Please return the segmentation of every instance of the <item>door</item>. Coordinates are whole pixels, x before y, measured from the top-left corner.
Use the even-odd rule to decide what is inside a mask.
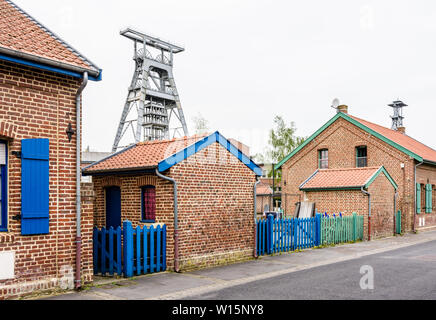
[[[114,229],[121,226],[121,194],[120,187],[107,187],[106,190],[106,227],[108,228],[113,227]]]

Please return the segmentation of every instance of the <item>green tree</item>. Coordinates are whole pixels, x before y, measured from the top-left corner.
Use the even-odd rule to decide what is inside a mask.
[[[269,141],[270,149],[268,152],[268,156],[272,161],[273,163],[277,163],[280,161],[304,142],[306,138],[297,136],[295,135],[296,129],[295,123],[291,122],[288,126],[285,122],[282,116],[276,116],[274,119],[275,128],[271,129],[269,137]]]
[[[209,123],[199,112],[198,115],[195,117],[193,119],[195,129],[195,133],[198,135],[206,133],[208,133],[210,129],[209,128]]]
[[[261,164],[269,163],[272,161],[269,161],[269,160],[264,153],[256,153],[252,158],[256,163]]]

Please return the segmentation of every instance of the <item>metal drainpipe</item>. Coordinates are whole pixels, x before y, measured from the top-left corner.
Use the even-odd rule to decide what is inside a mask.
[[[414,210],[413,223],[413,230],[414,234],[416,231],[416,223],[417,209],[417,205],[416,201],[417,197],[417,192],[416,188],[417,182],[416,175],[417,167],[423,164],[424,162],[425,161],[421,161],[421,162],[416,165],[415,164],[414,173],[414,187],[413,185],[414,191]]]
[[[254,185],[254,226],[254,257],[257,258],[257,225],[256,227],[257,221],[257,185],[260,183],[259,178],[260,177],[256,177],[256,181],[257,180]]]
[[[82,241],[81,236],[81,173],[81,108],[81,95],[88,82],[88,73],[84,71],[83,77],[83,81],[76,94],[76,159],[76,263],[75,284],[75,288],[78,289],[81,287],[81,245]]]
[[[174,203],[174,268],[175,272],[180,272],[179,265],[179,257],[178,236],[178,215],[177,194],[177,182],[173,179],[169,177],[163,175],[159,172],[157,168],[156,167],[156,172],[157,176],[172,183],[173,183],[174,189],[173,193]]]
[[[368,241],[371,241],[371,196],[369,192],[365,191],[363,186],[362,185],[361,191],[368,196]]]
[[[399,192],[398,194],[398,190],[397,189],[394,195],[394,235],[396,235],[396,221],[397,223],[396,218],[397,216],[396,215],[397,211],[396,213],[396,203]]]

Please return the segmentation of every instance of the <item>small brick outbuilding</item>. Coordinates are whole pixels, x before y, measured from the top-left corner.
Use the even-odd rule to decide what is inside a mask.
[[[139,226],[163,223],[167,225],[167,262],[170,269],[181,271],[248,259],[254,253],[254,189],[257,178],[263,173],[259,167],[218,132],[208,136],[196,136],[170,140],[145,142],[137,144],[87,167],[83,169],[83,174],[93,176],[95,196],[94,223],[96,227],[119,227],[125,219],[131,221],[134,226]],[[178,254],[175,249],[175,241],[178,241]],[[177,232],[174,231],[177,222]]]
[[[376,236],[391,235],[395,227],[395,222],[392,214],[395,210],[395,197],[398,187],[384,167],[367,167],[365,168],[331,169],[318,169],[300,186],[300,190],[303,191],[305,201],[315,202],[316,210],[320,213],[341,213],[347,215],[357,213],[364,216],[364,234],[366,238],[370,234]],[[368,225],[372,226],[371,233],[368,232]],[[369,218],[371,219],[371,224],[367,223]]]

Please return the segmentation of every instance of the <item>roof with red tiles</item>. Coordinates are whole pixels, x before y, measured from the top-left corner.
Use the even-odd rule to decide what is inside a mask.
[[[0,51],[4,53],[16,56],[36,57],[45,60],[57,62],[74,67],[90,71],[93,73],[99,73],[98,67],[53,33],[16,5],[11,0],[0,0]]]
[[[259,195],[271,195],[272,193],[272,189],[268,184],[264,183],[259,183],[256,188],[256,194]]]
[[[276,170],[280,169],[283,165],[285,163],[312,141],[320,134],[340,118],[341,118],[351,123],[395,148],[407,154],[411,157],[420,162],[423,161],[432,165],[436,165],[436,150],[416,140],[404,133],[384,127],[379,125],[342,112],[339,112],[318,130],[279,162],[275,167]]]
[[[230,153],[250,169],[258,176],[262,176],[262,171],[259,166],[217,131],[209,135],[206,134],[170,140],[142,142],[125,149],[86,167],[82,171],[84,175],[108,174],[127,172],[133,173],[139,171],[155,169],[161,173],[167,170],[214,143],[218,143]]]
[[[301,190],[324,189],[346,189],[353,188],[358,189],[367,185],[375,175],[378,175],[383,167],[368,167],[364,168],[351,168],[329,169],[322,169],[318,170],[305,181],[300,187]],[[389,176],[385,170],[384,169],[385,174]]]
[[[156,168],[160,162],[200,140],[206,136],[205,134],[203,135],[199,135],[169,140],[150,141],[139,143],[135,145],[101,160],[83,169],[85,173],[94,173],[112,171],[126,171],[134,169],[147,169]]]
[[[420,156],[424,159],[436,162],[436,151],[430,147],[401,132],[384,127],[359,118],[351,115],[347,115],[365,126],[375,131],[403,147]]]

